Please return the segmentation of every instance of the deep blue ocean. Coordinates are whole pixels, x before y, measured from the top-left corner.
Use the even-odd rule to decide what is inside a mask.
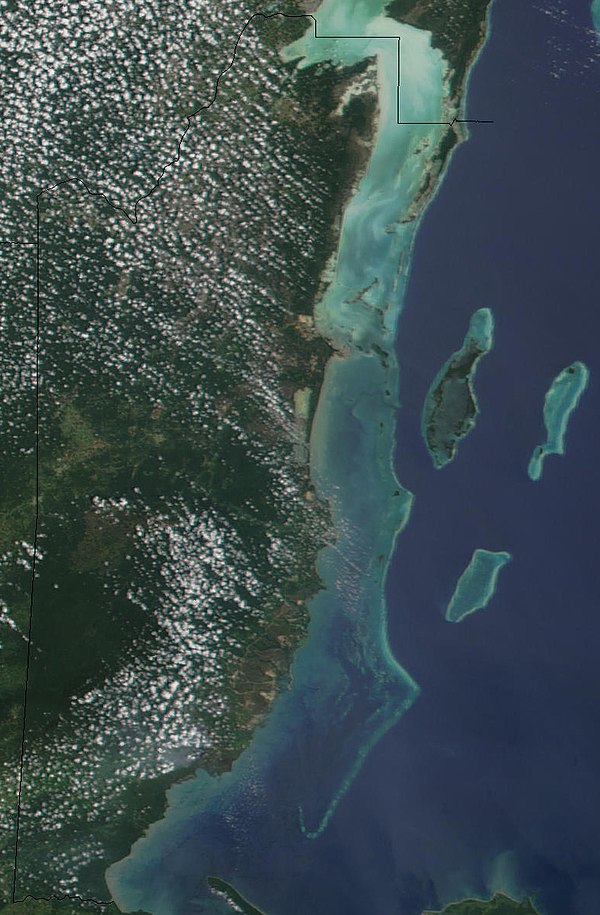
[[[314,894],[314,911],[331,915],[412,915],[470,892],[483,896],[502,886],[510,893],[531,893],[543,915],[597,915],[600,911],[600,627],[600,301],[597,173],[600,144],[600,68],[587,0],[566,3],[495,0],[491,36],[474,69],[468,94],[467,115],[496,122],[471,128],[471,138],[457,152],[417,234],[408,290],[398,330],[401,403],[398,425],[397,473],[416,497],[410,523],[399,539],[388,579],[390,641],[397,657],[423,689],[415,705],[372,752],[306,866]],[[421,409],[431,380],[452,351],[459,348],[474,309],[491,307],[496,321],[494,350],[481,363],[476,383],[481,415],[453,464],[435,471],[420,435]],[[548,458],[540,483],[528,479],[527,466],[533,447],[544,439],[543,394],[559,371],[577,358],[589,365],[591,381],[568,425],[566,456]],[[490,607],[454,626],[442,618],[457,578],[476,547],[511,551],[514,560],[502,572]]]
[[[251,753],[232,789],[209,782],[189,786],[189,813],[183,796],[172,831],[140,852],[124,881],[168,915],[215,915],[228,909],[207,890],[206,874],[225,877],[268,915],[415,915],[471,894],[487,897],[500,887],[515,895],[532,894],[541,915],[600,915],[600,494],[597,471],[600,466],[600,292],[596,265],[598,246],[596,172],[600,144],[598,47],[592,29],[589,0],[570,0],[567,8],[552,0],[494,0],[491,35],[472,73],[466,115],[494,119],[494,124],[473,126],[470,142],[460,145],[417,233],[408,290],[398,329],[400,385],[396,464],[399,481],[416,495],[411,520],[399,539],[388,577],[389,635],[394,654],[422,688],[421,696],[372,751],[320,837],[310,841],[300,834],[296,794],[320,796],[327,787],[327,734],[318,749],[291,733],[267,777]],[[435,471],[420,434],[421,409],[431,381],[451,352],[459,348],[474,310],[491,307],[495,318],[495,346],[482,361],[475,381],[482,415],[452,464]],[[526,475],[532,448],[544,439],[543,396],[557,373],[577,359],[588,364],[591,382],[569,424],[566,456],[547,458],[540,483]],[[443,615],[458,577],[476,548],[513,553],[489,607],[454,625]],[[207,796],[197,814],[193,811],[203,790]]]
[[[470,141],[459,148],[417,234],[410,281],[398,332],[401,402],[398,429],[397,469],[400,480],[416,495],[411,521],[400,539],[388,579],[391,642],[396,655],[424,690],[414,706],[374,751],[341,805],[325,839],[335,869],[335,848],[353,844],[353,859],[363,862],[365,901],[345,911],[413,915],[421,906],[504,885],[509,892],[531,892],[544,915],[597,915],[600,911],[600,505],[600,303],[597,171],[600,146],[600,71],[588,2],[495,0],[491,36],[473,71],[466,115],[496,120],[493,125],[473,126]],[[476,383],[481,412],[476,428],[461,445],[455,463],[435,471],[420,436],[420,411],[431,380],[450,353],[459,348],[474,309],[491,307],[496,320],[495,349],[482,361]],[[527,463],[535,444],[544,440],[543,396],[555,374],[577,358],[589,365],[591,382],[570,422],[565,457],[548,457],[540,483],[528,480]],[[476,547],[511,551],[514,561],[502,571],[496,596],[487,609],[454,626],[442,616],[457,578]]]

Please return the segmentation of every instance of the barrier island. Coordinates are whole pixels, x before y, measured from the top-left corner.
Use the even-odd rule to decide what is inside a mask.
[[[528,468],[528,475],[533,481],[537,481],[542,477],[544,460],[550,454],[564,455],[565,451],[565,438],[570,416],[577,406],[589,380],[589,370],[583,362],[576,361],[560,372],[553,381],[545,396],[543,416],[547,435],[545,443],[535,447]]]

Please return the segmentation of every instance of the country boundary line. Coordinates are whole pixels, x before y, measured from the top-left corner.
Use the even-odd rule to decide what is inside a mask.
[[[74,894],[55,894],[39,897],[28,894],[17,900],[18,855],[25,754],[29,676],[30,671],[36,561],[39,526],[39,486],[40,382],[39,362],[40,356],[41,278],[41,201],[44,194],[70,184],[81,184],[88,196],[101,199],[133,225],[138,224],[138,206],[157,191],[167,171],[180,161],[182,145],[192,126],[192,122],[201,112],[212,108],[218,99],[220,81],[235,65],[239,46],[248,28],[259,18],[267,21],[281,17],[289,19],[312,19],[315,39],[352,40],[393,40],[397,42],[397,125],[446,125],[450,127],[457,123],[495,123],[491,120],[465,119],[455,118],[451,121],[401,121],[401,37],[390,36],[319,35],[317,19],[311,13],[287,13],[278,11],[270,13],[257,12],[248,18],[239,32],[235,41],[230,61],[217,75],[212,96],[208,102],[199,106],[185,118],[185,126],[177,142],[175,156],[164,165],[151,188],[136,198],[131,211],[116,203],[101,190],[91,188],[85,180],[79,177],[66,178],[44,187],[36,193],[35,241],[0,240],[2,246],[35,247],[35,332],[34,336],[35,394],[35,420],[34,443],[35,464],[34,529],[26,662],[23,704],[23,716],[17,795],[13,874],[11,904],[20,904],[30,899],[36,901],[64,901],[68,899],[105,908],[116,904],[111,900],[103,901]]]
[[[397,42],[397,70],[396,93],[397,100],[396,115],[396,123],[401,126],[418,125],[445,125],[451,127],[458,123],[465,124],[473,123],[486,124],[494,123],[493,119],[475,119],[454,117],[451,121],[402,121],[401,116],[401,43],[402,39],[398,36],[358,35],[318,35],[318,21],[310,14],[305,14],[307,18],[312,18],[314,25],[314,39],[355,40],[363,40],[367,39],[380,40],[391,40]]]

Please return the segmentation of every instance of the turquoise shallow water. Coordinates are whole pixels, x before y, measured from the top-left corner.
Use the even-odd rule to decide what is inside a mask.
[[[599,391],[598,340],[597,205],[589,184],[597,166],[598,134],[599,53],[586,0],[533,4],[504,0],[493,5],[491,37],[471,79],[467,111],[489,113],[496,123],[490,130],[477,129],[452,160],[437,198],[420,225],[398,335],[402,402],[398,430],[398,465],[403,481],[416,494],[409,524],[401,539],[388,577],[390,640],[423,690],[411,710],[374,750],[334,820],[341,837],[362,817],[373,839],[384,833],[395,853],[380,872],[404,878],[406,905],[392,903],[375,911],[410,914],[440,907],[467,894],[485,897],[502,888],[517,896],[531,892],[542,915],[592,915],[600,897],[597,697],[600,693],[598,663],[598,542],[600,441],[595,433]],[[482,361],[476,384],[481,414],[453,464],[439,472],[425,458],[420,430],[422,403],[433,377],[477,307],[486,304],[495,316],[494,350]],[[574,359],[589,365],[590,382],[569,422],[565,458],[549,457],[540,483],[530,481],[526,466],[535,445],[545,439],[542,405],[551,380]],[[443,619],[448,599],[474,547],[509,550],[514,558],[503,570],[490,607],[453,626]],[[436,891],[423,883],[414,891],[414,875],[431,879]]]
[[[574,176],[587,175],[581,129],[592,107],[580,74],[559,80],[548,59],[566,21],[554,3],[554,17],[514,0],[497,5],[489,96],[479,93],[477,107],[503,127],[481,134],[454,158],[439,198],[421,227],[427,256],[417,247],[401,332],[403,415],[399,429],[402,476],[418,494],[413,504],[389,471],[388,433],[395,423],[394,396],[382,396],[382,382],[395,392],[397,365],[385,369],[371,351],[373,340],[391,339],[404,291],[405,274],[395,281],[396,257],[410,251],[414,226],[395,226],[392,240],[384,238],[384,221],[361,219],[360,187],[346,218],[335,283],[319,308],[320,323],[343,348],[330,365],[313,433],[313,472],[323,493],[331,498],[342,540],[320,557],[327,589],[314,601],[310,643],[296,658],[293,690],[280,698],[267,724],[231,774],[215,780],[202,775],[170,792],[170,813],[108,877],[121,903],[163,913],[228,912],[205,888],[208,872],[229,880],[268,915],[414,914],[468,894],[488,895],[496,889],[537,893],[543,915],[591,915],[598,900],[598,758],[593,697],[597,694],[597,602],[590,600],[590,584],[598,578],[593,531],[600,515],[589,479],[598,467],[597,447],[582,448],[581,429],[593,419],[597,324],[583,252],[590,243],[581,230],[588,179],[576,186],[579,196],[560,184],[570,160]],[[495,349],[479,372],[482,416],[457,461],[441,473],[432,468],[420,436],[419,419],[428,384],[475,309],[487,302],[497,316]],[[547,382],[569,359],[584,358],[592,369],[590,389],[573,419],[568,460],[551,462],[541,485],[532,485],[525,471]],[[515,558],[503,574],[491,609],[458,626],[447,625],[442,611],[467,557],[479,542],[509,548]],[[396,207],[400,218],[425,162],[408,152],[417,145],[400,135],[379,152],[398,168],[371,185],[382,211]],[[424,687],[416,703],[416,686],[389,651],[381,586],[391,542],[410,509],[411,518],[388,578],[391,600],[390,633],[398,658]],[[564,264],[547,256],[560,234],[575,286],[583,273],[588,284],[564,294]],[[390,309],[374,312],[385,284],[398,298]],[[560,204],[540,226],[551,186]],[[581,322],[564,315],[564,301],[576,302]],[[385,279],[357,299],[380,269]],[[570,251],[566,237],[579,233],[577,251]],[[439,211],[445,213],[437,234],[430,232]],[[557,133],[555,108],[567,122]],[[584,99],[580,111],[570,80]],[[366,18],[376,5],[360,4]],[[578,478],[586,496],[576,500]]]
[[[495,552],[483,549],[476,549],[473,554],[468,565],[459,578],[447,608],[445,618],[451,622],[460,622],[466,617],[477,611],[486,607],[492,599],[497,587],[499,574],[503,566],[512,560],[511,554],[507,552]]]
[[[196,872],[211,873],[243,882],[236,865],[244,836],[268,835],[267,843],[286,824],[281,843],[320,836],[371,748],[416,699],[418,686],[389,651],[384,596],[386,571],[396,537],[409,518],[412,496],[399,485],[392,468],[397,402],[397,367],[392,349],[406,280],[398,266],[409,259],[416,223],[401,223],[423,180],[429,147],[434,147],[444,129],[436,124],[406,128],[396,123],[397,35],[402,38],[403,116],[406,120],[445,121],[444,65],[438,52],[430,48],[427,35],[383,18],[383,0],[354,4],[351,14],[342,0],[326,0],[318,12],[319,34],[366,34],[365,40],[314,39],[312,28],[285,53],[289,60],[301,56],[303,68],[325,59],[348,65],[375,54],[378,68],[380,117],[374,150],[367,170],[345,212],[336,262],[330,266],[330,284],[318,305],[315,317],[319,328],[340,351],[328,365],[311,435],[311,472],[319,497],[329,500],[339,540],[321,553],[318,567],[326,588],[312,601],[309,641],[294,660],[292,689],[280,697],[249,749],[226,775],[213,779],[202,773],[169,791],[167,816],[135,845],[130,856],[108,870],[108,885],[121,908],[144,908],[160,915],[188,910],[172,886],[173,871],[184,867],[192,834]],[[220,903],[200,895],[193,905],[215,913]],[[385,361],[380,358],[381,349],[391,354]],[[282,822],[272,823],[273,811]]]
[[[549,454],[564,455],[566,447],[566,436],[569,420],[588,384],[590,372],[582,362],[575,362],[560,372],[553,381],[545,395],[543,412],[546,431],[546,442],[535,447],[529,463],[528,470],[529,477],[536,482],[541,478],[545,459]]]

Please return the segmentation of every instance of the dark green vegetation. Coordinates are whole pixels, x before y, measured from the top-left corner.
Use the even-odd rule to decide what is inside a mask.
[[[387,15],[399,21],[432,32],[432,46],[439,48],[449,65],[449,98],[444,117],[448,120],[449,126],[437,148],[432,151],[430,165],[408,214],[405,218],[409,222],[417,217],[429,200],[454,149],[466,136],[463,126],[454,119],[462,117],[462,105],[466,78],[469,68],[485,38],[487,13],[492,0],[391,0],[386,7]]]
[[[443,467],[455,457],[458,443],[469,433],[475,424],[478,408],[473,386],[473,378],[478,361],[489,349],[482,340],[470,334],[465,339],[462,348],[451,356],[434,381],[425,401],[422,420],[422,430],[428,449],[437,468]]]
[[[520,902],[502,893],[497,893],[488,901],[473,899],[468,899],[448,905],[439,915],[538,915],[530,899],[526,899]]]
[[[400,21],[432,32],[432,44],[441,51],[452,69],[450,87],[452,98],[458,98],[462,91],[468,68],[484,38],[486,17],[491,0],[391,0],[387,8],[388,15]]]
[[[246,915],[264,915],[264,913],[246,900],[232,885],[217,877],[209,876],[207,882],[210,888],[221,894],[231,903],[235,906]]]
[[[375,106],[371,97],[356,100],[345,117],[332,115],[353,73],[323,67],[308,74],[281,63],[276,50],[304,29],[306,22],[273,21],[254,25],[214,107],[204,113],[186,138],[179,164],[168,172],[159,193],[144,202],[135,228],[75,183],[45,194],[41,203],[39,517],[17,892],[41,896],[65,892],[105,899],[103,873],[164,810],[166,786],[201,765],[220,772],[238,756],[286,679],[294,652],[307,633],[307,600],[321,586],[313,567],[317,551],[330,535],[328,511],[314,499],[306,461],[307,422],[294,415],[294,394],[302,387],[316,399],[330,347],[315,335],[310,316],[322,269],[336,241],[335,225],[345,198],[367,158]],[[169,20],[162,6],[156,33],[145,26],[159,10],[146,3],[144,20],[104,25],[97,36],[62,26],[59,7],[40,25],[23,6],[10,11],[14,60],[20,60],[19,40],[37,48],[33,35],[70,35],[65,48],[51,43],[30,56],[46,117],[25,137],[31,121],[10,107],[23,87],[10,85],[5,118],[28,155],[4,157],[2,237],[32,237],[32,189],[67,174],[81,174],[126,206],[151,186],[181,130],[181,117],[208,96],[249,11],[240,7],[231,22],[207,6],[202,34],[214,32],[221,44],[190,43],[188,33],[166,34],[183,19],[180,3]],[[3,360],[0,469],[3,484],[0,511],[0,812],[0,899],[9,899],[32,573],[35,494],[34,414],[35,262],[28,248],[2,250],[0,348]],[[58,68],[67,92],[43,81]],[[87,12],[75,3],[68,13],[87,21]],[[146,42],[146,65],[138,66],[137,48]]]
[[[423,424],[427,446],[437,467],[441,467],[453,459],[456,452],[457,442],[466,436],[474,424],[477,411],[476,401],[470,381],[470,376],[477,359],[484,353],[474,340],[450,361],[444,373],[430,395],[429,404],[424,413]]]
[[[115,904],[102,906],[93,904],[80,903],[75,900],[64,899],[60,900],[40,900],[28,898],[23,901],[0,908],[0,915],[118,915],[119,910]]]
[[[421,424],[422,433],[436,467],[441,468],[455,457],[458,443],[472,430],[479,411],[473,385],[479,360],[493,347],[493,335],[494,321],[492,312],[485,307],[473,312],[461,349],[452,354],[436,376],[425,399]]]

